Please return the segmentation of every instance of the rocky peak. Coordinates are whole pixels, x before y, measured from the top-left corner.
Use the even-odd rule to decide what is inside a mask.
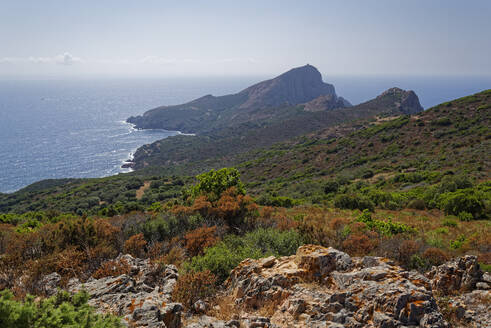
[[[243,109],[254,108],[261,108],[278,106],[286,104],[293,105],[305,103],[322,95],[336,95],[334,86],[323,82],[320,72],[313,65],[306,65],[304,66],[292,69],[270,80],[264,81],[250,87],[242,91],[241,94],[247,94],[247,100],[239,107]]]
[[[423,111],[423,108],[420,103],[418,97],[415,92],[411,90],[407,91],[396,87],[394,87],[385,91],[375,99],[387,98],[396,100],[396,106],[398,110],[404,114],[414,114]]]

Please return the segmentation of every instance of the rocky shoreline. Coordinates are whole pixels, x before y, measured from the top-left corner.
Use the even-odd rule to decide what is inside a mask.
[[[489,316],[491,312],[491,275],[481,272],[475,256],[464,256],[434,268],[425,274],[405,270],[388,259],[368,256],[363,258],[353,257],[335,249],[312,245],[305,245],[300,247],[295,255],[278,258],[272,257],[256,260],[246,259],[234,269],[218,295],[212,299],[200,300],[187,310],[180,304],[172,301],[172,292],[179,277],[176,267],[172,265],[163,266],[126,255],[120,255],[117,260],[127,262],[130,268],[129,273],[115,277],[91,278],[83,284],[77,279],[70,280],[67,287],[71,293],[85,289],[90,295],[89,303],[100,312],[111,313],[121,316],[127,327],[164,327],[171,328],[190,327],[194,328],[207,327],[378,327],[489,327],[491,323]],[[60,279],[59,275],[54,273],[44,278],[45,294],[50,295],[56,292]]]

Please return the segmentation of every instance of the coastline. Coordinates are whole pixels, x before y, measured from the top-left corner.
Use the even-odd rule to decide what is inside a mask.
[[[144,144],[137,147],[129,153],[127,159],[123,160],[120,164],[119,169],[120,173],[130,173],[135,171],[134,166],[137,164],[134,161],[134,155],[138,149],[148,144]],[[174,135],[170,135],[165,138],[156,140],[157,141],[165,139],[176,135],[191,136],[197,135],[193,133],[183,133],[180,131],[174,131],[162,129],[144,129],[136,128],[136,125],[127,121],[119,121],[130,126],[130,133],[136,131],[163,131],[171,133],[175,133]]]

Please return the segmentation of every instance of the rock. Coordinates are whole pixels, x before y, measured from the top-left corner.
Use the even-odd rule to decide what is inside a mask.
[[[491,284],[491,274],[490,274],[487,272],[483,274],[481,279],[483,280],[481,281]]]
[[[490,289],[490,285],[488,283],[484,282],[479,282],[477,283],[476,284],[476,289],[479,289],[486,290]]]
[[[448,305],[452,311],[460,321],[454,327],[491,327],[491,316],[488,314],[491,313],[491,291],[487,290],[474,290],[474,291],[448,297]]]
[[[278,258],[272,265],[264,266],[265,260],[254,260],[248,259],[240,263],[232,272],[225,284],[226,292],[235,298],[236,307],[243,313],[251,313],[266,306],[272,314],[268,322],[248,319],[246,327],[263,327],[267,324],[282,327],[400,327],[405,326],[448,327],[439,310],[432,294],[430,280],[416,272],[408,272],[383,258],[351,258],[347,254],[332,248],[310,245],[304,245],[299,248],[296,255]]]
[[[177,328],[181,327],[181,313],[183,309],[181,304],[171,302],[171,294],[178,276],[176,267],[171,265],[166,266],[154,265],[148,260],[137,259],[129,255],[121,255],[117,259],[126,261],[131,267],[130,273],[121,275],[117,277],[106,277],[99,279],[89,279],[86,283],[82,283],[77,279],[71,279],[67,287],[70,292],[77,292],[83,289],[87,291],[90,296],[89,304],[96,307],[99,312],[112,313],[123,317],[125,323],[134,327],[158,327]]]
[[[352,105],[342,97],[338,97],[334,94],[327,95],[322,95],[306,103],[303,110],[310,112],[326,111],[334,109],[339,108],[351,107]]]
[[[209,307],[207,303],[201,300],[199,300],[195,302],[192,307],[194,312],[199,314],[200,313],[204,313],[208,310],[208,306]]]
[[[432,280],[431,284],[433,290],[446,295],[453,294],[459,291],[471,291],[476,288],[476,284],[482,279],[483,273],[479,267],[476,256],[467,255],[452,261],[447,262],[437,267],[433,267],[431,271],[426,275]]]
[[[39,284],[39,290],[41,290],[45,295],[50,296],[56,294],[58,289],[61,278],[61,276],[57,273],[55,272],[45,276],[41,280]]]

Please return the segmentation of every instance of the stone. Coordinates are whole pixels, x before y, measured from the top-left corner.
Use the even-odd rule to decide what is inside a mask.
[[[171,265],[163,266],[153,264],[148,260],[143,260],[127,255],[120,255],[116,260],[125,260],[131,267],[130,273],[114,277],[106,277],[99,279],[90,279],[83,283],[76,279],[71,279],[66,287],[70,292],[74,293],[83,289],[88,292],[90,298],[88,304],[97,308],[98,312],[112,313],[123,317],[123,322],[131,326],[139,327],[143,326],[159,328],[181,328],[181,315],[183,308],[181,304],[171,302],[171,294],[178,277],[177,268]]]
[[[445,263],[437,267],[433,267],[431,271],[426,275],[432,280],[431,284],[432,289],[444,295],[449,295],[459,291],[471,291],[476,288],[476,284],[482,279],[483,273],[480,269],[476,256],[467,255],[465,256]]]
[[[58,273],[55,272],[45,276],[41,280],[39,284],[39,290],[40,290],[47,296],[51,296],[57,293],[61,277]]]
[[[199,300],[195,302],[192,307],[194,312],[199,314],[200,313],[205,313],[208,309],[209,307],[207,303],[201,300]]]
[[[477,282],[476,285],[476,289],[486,290],[490,289],[490,284],[485,282]]]
[[[296,255],[277,258],[271,266],[263,267],[264,260],[244,260],[232,272],[225,284],[225,293],[234,298],[237,309],[243,313],[253,313],[264,306],[268,306],[268,311],[273,311],[268,324],[284,327],[294,326],[299,327],[389,327],[418,326],[422,321],[427,327],[440,328],[448,326],[439,311],[431,290],[431,280],[416,272],[408,272],[383,258],[351,258],[345,253],[335,249],[312,245],[304,245],[298,249]],[[245,327],[266,327],[266,322],[249,319]]]

